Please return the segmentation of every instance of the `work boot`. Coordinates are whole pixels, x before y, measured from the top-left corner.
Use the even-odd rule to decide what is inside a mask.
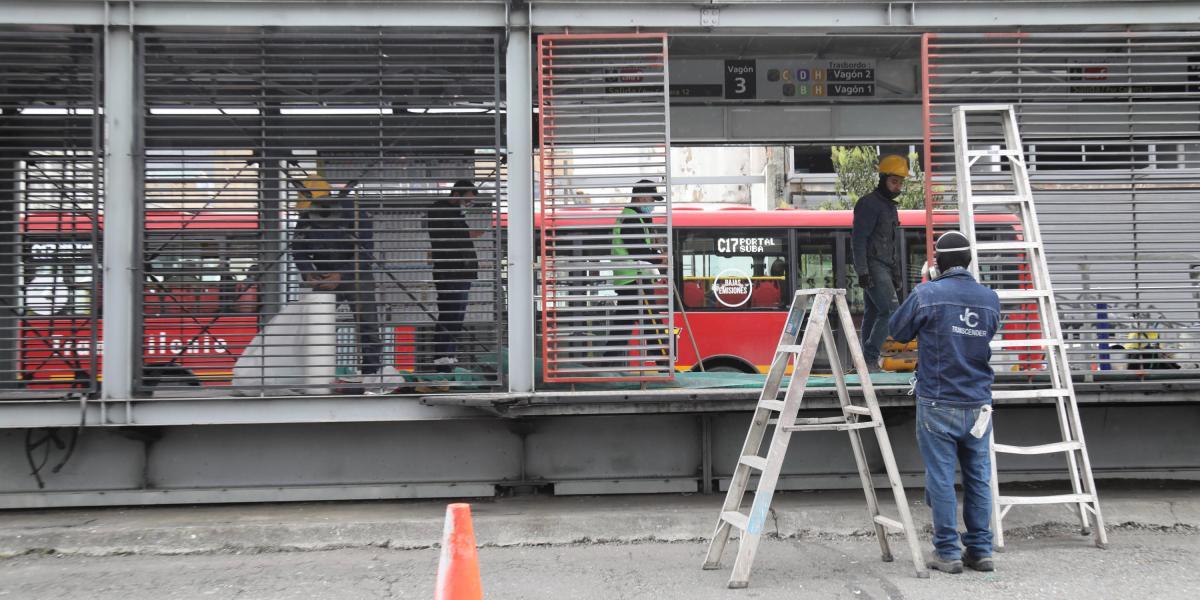
[[[945,559],[934,553],[930,557],[926,562],[927,568],[951,574],[959,574],[963,572],[963,561],[959,559]]]
[[[963,564],[968,567],[976,571],[983,572],[991,572],[995,570],[993,558],[989,556],[973,557],[968,553],[964,555]]]

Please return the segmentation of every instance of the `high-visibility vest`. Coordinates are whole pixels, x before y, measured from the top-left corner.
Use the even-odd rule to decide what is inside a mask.
[[[627,206],[622,210],[612,231],[614,237],[612,253],[616,261],[627,263],[631,262],[629,249],[625,246],[629,243],[623,238],[624,230],[635,227],[641,229],[642,235],[646,233],[645,227],[648,222],[633,206]],[[651,269],[628,267],[622,267],[613,269],[614,285],[629,285],[637,281],[637,277],[655,273]],[[632,240],[632,244],[649,245],[652,241],[643,237],[641,241]],[[647,254],[649,249],[636,249],[638,254]]]

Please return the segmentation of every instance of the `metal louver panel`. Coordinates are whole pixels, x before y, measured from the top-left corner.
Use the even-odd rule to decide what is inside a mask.
[[[98,385],[99,362],[101,161],[101,43],[97,32],[0,30],[0,318],[0,399],[93,392]]]
[[[244,395],[414,393],[497,389],[502,383],[503,316],[498,249],[502,176],[499,38],[490,34],[429,35],[366,27],[341,30],[260,30],[216,33],[146,32],[140,35],[144,157],[143,238],[141,242],[143,340],[139,390],[156,395]],[[450,197],[457,181],[472,182],[476,196],[464,207]]]
[[[601,34],[597,35],[542,35],[538,45],[540,140],[541,257],[543,374],[545,381],[647,381],[673,378],[674,368],[670,192],[667,50],[665,34]]]
[[[1127,382],[1150,378],[1197,380],[1200,375],[1200,227],[1200,121],[1200,32],[1090,32],[1062,33],[927,34],[923,41],[927,207],[930,212],[952,209],[956,199],[951,109],[959,104],[1014,103],[1061,320],[1073,366],[1085,380]],[[978,186],[997,196],[1005,196],[1008,174],[1003,160],[982,156],[971,171]],[[1034,304],[1005,305],[1006,333],[1036,337]],[[985,278],[1004,279],[1010,288],[1024,288],[1027,277],[1016,264],[1000,263],[985,252],[980,259]],[[1043,356],[1017,350],[997,357],[997,370],[1023,372],[1039,369]],[[972,122],[973,137],[1001,148],[998,123]],[[992,238],[1018,241],[1019,234],[1002,225],[991,225]]]

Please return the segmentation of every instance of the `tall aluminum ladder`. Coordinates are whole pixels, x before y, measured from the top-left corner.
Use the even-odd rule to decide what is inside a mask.
[[[917,577],[928,577],[902,483],[870,378],[862,376],[861,387],[865,405],[852,404],[829,318],[830,309],[835,304],[843,335],[858,373],[868,372],[843,289],[820,288],[796,292],[737,464],[703,565],[703,569],[717,569],[725,546],[734,527],[741,531],[741,538],[729,585],[730,589],[748,586],[750,572],[792,434],[804,431],[847,431],[866,499],[868,511],[881,547],[883,562],[893,561],[886,534],[889,529],[903,532],[906,536]],[[797,418],[814,359],[822,343],[829,359],[843,414],[837,417]],[[860,435],[862,429],[873,429],[883,458],[900,517],[899,521],[881,515]],[[740,511],[749,484],[752,471],[760,473],[749,515]],[[781,381],[790,362],[794,369],[783,400],[778,399]],[[775,425],[765,457],[760,453],[769,425]],[[796,339],[807,311],[808,317],[801,343],[796,344]]]
[[[994,443],[994,432],[990,442],[994,537],[997,550],[1004,546],[1002,519],[1014,505],[1066,504],[1079,516],[1082,534],[1089,534],[1089,512],[1095,519],[1094,538],[1098,548],[1108,544],[1071,376],[1068,356],[1058,313],[1014,109],[1010,104],[963,105],[952,109],[961,232],[972,242],[971,270],[979,281],[997,288],[1003,313],[1025,315],[1028,334],[990,342],[994,352],[1033,356],[1048,377],[1035,379],[1034,387],[993,392],[994,401],[1054,398],[1061,436],[1060,441],[1034,446],[1018,446]],[[997,454],[1036,455],[1065,453],[1072,489],[1070,494],[1027,496],[1000,495],[997,474]],[[1019,231],[1011,240],[980,240],[976,230],[977,217],[992,214],[1017,215]],[[984,157],[987,170],[993,173],[1008,171],[1011,181],[974,183],[972,177]],[[987,143],[971,142],[967,126],[992,133]],[[981,255],[993,269],[981,278]],[[1008,268],[1008,278],[994,274]]]

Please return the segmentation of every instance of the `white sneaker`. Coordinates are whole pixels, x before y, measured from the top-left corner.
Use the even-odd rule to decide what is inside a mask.
[[[367,375],[363,377],[364,395],[386,395],[394,392],[402,386],[406,381],[403,375],[393,367],[389,366],[385,366],[379,373]]]

